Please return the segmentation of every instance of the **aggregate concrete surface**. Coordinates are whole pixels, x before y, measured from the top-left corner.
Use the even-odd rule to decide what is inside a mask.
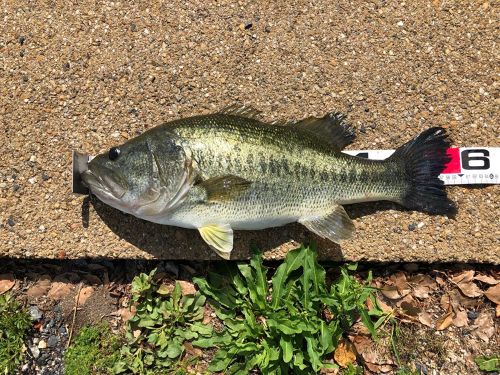
[[[210,113],[233,103],[243,103],[261,109],[266,120],[297,119],[336,110],[344,113],[359,132],[351,149],[395,148],[429,126],[447,127],[454,146],[496,146],[500,145],[498,82],[498,6],[495,2],[405,1],[200,1],[122,2],[118,1],[78,2],[59,1],[23,2],[4,0],[0,13],[0,257],[77,258],[81,257],[217,259],[194,231],[160,226],[142,221],[70,192],[72,149],[97,154],[163,122],[192,115]],[[298,224],[263,231],[237,232],[233,258],[247,257],[251,243],[265,250],[268,258],[282,258],[283,252],[308,238],[316,239],[322,259],[351,260],[500,263],[500,231],[499,186],[447,188],[450,196],[460,208],[457,217],[449,218],[406,211],[390,203],[362,204],[346,207],[358,228],[354,239],[338,246],[314,237]]]

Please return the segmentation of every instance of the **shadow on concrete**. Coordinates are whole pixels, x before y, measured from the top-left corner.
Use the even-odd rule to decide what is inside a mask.
[[[97,214],[113,232],[123,239],[158,259],[216,260],[221,260],[204,242],[197,231],[193,230],[157,224],[145,221],[124,213],[102,203],[94,198],[84,200],[82,207],[82,221],[83,225],[88,225],[88,208],[83,208],[90,203]],[[319,250],[319,258],[335,261],[343,261],[343,256],[340,246],[328,240],[323,239],[310,232],[300,224],[290,224],[283,227],[254,231],[235,231],[234,247],[231,259],[248,259],[253,248],[265,251],[281,248],[286,251],[296,247],[300,243],[316,243]],[[284,255],[276,252],[276,258],[280,258]]]

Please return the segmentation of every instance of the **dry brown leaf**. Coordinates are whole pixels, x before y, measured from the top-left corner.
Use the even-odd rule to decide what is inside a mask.
[[[408,281],[413,289],[413,294],[418,298],[429,298],[429,293],[437,289],[438,285],[429,275],[418,274],[408,279]]]
[[[394,364],[392,359],[392,355],[387,347],[383,347],[377,344],[373,341],[369,335],[349,335],[349,338],[353,344],[358,354],[362,358],[365,363],[370,363],[380,365],[390,365]]]
[[[55,300],[59,300],[68,295],[72,290],[73,289],[71,284],[62,282],[53,282],[49,291],[48,292],[47,297]]]
[[[447,294],[443,294],[441,297],[440,301],[440,305],[443,310],[448,311],[450,307],[450,296]]]
[[[182,292],[182,295],[191,295],[196,293],[196,288],[195,288],[193,283],[186,281],[180,280],[176,281],[180,284]]]
[[[498,280],[493,277],[485,275],[477,275],[479,276],[475,276],[474,279],[490,285],[496,285],[500,283],[500,280]]]
[[[405,273],[401,272],[399,272],[394,275],[394,277],[390,277],[394,280],[394,283],[402,296],[403,296],[411,292],[411,290],[408,284]]]
[[[384,301],[377,297],[377,302],[379,306],[385,314],[386,313],[391,313],[394,309],[390,306],[384,302]]]
[[[413,295],[418,298],[424,299],[429,297],[429,292],[430,294],[431,290],[429,287],[420,285],[416,285],[413,290]]]
[[[83,305],[89,298],[93,292],[93,287],[89,286],[86,286],[81,288],[80,293],[78,297],[78,305]]]
[[[485,342],[489,342],[489,340],[494,333],[495,329],[492,315],[491,311],[483,310],[478,316],[475,321],[473,326],[475,334]]]
[[[401,298],[401,296],[396,286],[394,285],[385,285],[380,291],[384,296],[390,299],[397,299]]]
[[[345,368],[356,360],[355,348],[353,344],[348,340],[342,339],[336,349],[334,353],[334,359],[340,366]]]
[[[369,331],[364,324],[360,321],[358,321],[351,327],[350,331],[350,335],[349,337],[354,344],[353,338],[351,338],[351,334],[354,338],[355,337],[359,336],[357,335],[370,336],[370,332]]]
[[[459,274],[455,275],[455,276],[450,278],[451,281],[458,284],[459,283],[464,282],[466,283],[472,281],[472,280],[474,276],[474,270],[466,270],[468,271],[464,271]]]
[[[393,310],[391,307],[384,302],[377,296],[376,299],[378,305],[383,312],[388,313],[392,312]],[[372,299],[368,298],[366,301],[366,305],[369,310],[371,310],[375,307],[373,301],[372,303]]]
[[[435,326],[435,325],[430,314],[425,311],[422,311],[418,316],[419,322],[429,327],[434,328]]]
[[[373,342],[369,335],[363,334],[349,335],[349,338],[355,347],[358,354],[362,355],[372,346]]]
[[[3,294],[8,291],[14,287],[16,281],[15,281],[13,273],[8,273],[6,274],[0,274],[0,295]]]
[[[468,326],[468,321],[467,312],[463,310],[458,310],[460,311],[457,311],[453,319],[453,324],[457,327],[461,327]]]
[[[397,299],[401,298],[405,296],[411,292],[411,290],[409,286],[404,273],[403,272],[399,272],[391,276],[381,290],[381,293],[385,296],[390,299]]]
[[[453,320],[452,312],[450,311],[444,315],[437,320],[436,325],[436,330],[441,331],[439,330],[443,330],[447,328],[452,324]]]
[[[200,357],[203,355],[203,351],[200,349],[193,346],[189,341],[185,341],[183,344],[187,354],[193,357]]]
[[[334,367],[336,368],[324,368],[320,369],[320,374],[323,375],[338,375],[340,371],[339,367]]]
[[[499,305],[500,305],[500,284],[496,284],[498,285],[493,286],[486,290],[486,292],[484,293],[486,297],[496,304]]]
[[[441,277],[440,276],[436,276],[436,283],[440,286],[442,287],[446,285],[446,284],[445,280]]]
[[[483,291],[473,282],[471,281],[469,282],[461,282],[457,284],[458,287],[466,297],[479,297],[483,295]]]
[[[46,294],[48,291],[51,285],[51,280],[50,276],[46,275],[42,275],[38,281],[32,286],[28,289],[26,293],[28,297],[36,298],[40,297]]]
[[[415,300],[411,294],[407,294],[405,297],[396,302],[396,306],[399,307],[404,303],[416,306],[418,305],[417,301]]]
[[[410,323],[414,323],[418,322],[417,316],[420,311],[418,304],[412,296],[413,295],[407,294],[403,299],[399,300],[396,304],[400,309],[396,311],[399,319],[403,322]]]
[[[453,289],[449,291],[450,300],[451,304],[455,310],[462,308],[473,308],[477,307],[481,300],[477,298],[472,298],[468,297],[463,294],[457,289]]]
[[[390,372],[393,370],[393,366],[392,366],[388,364],[376,364],[368,362],[365,362],[364,365],[372,372],[376,374],[381,374]]]
[[[135,313],[136,312],[136,308],[135,306],[131,306],[129,309],[128,307],[120,308],[121,309],[117,310],[116,315],[120,316],[123,322],[127,322]]]
[[[408,315],[412,317],[416,317],[421,311],[421,309],[416,305],[418,304],[410,302],[404,301],[403,301],[400,306],[404,313],[404,314]]]

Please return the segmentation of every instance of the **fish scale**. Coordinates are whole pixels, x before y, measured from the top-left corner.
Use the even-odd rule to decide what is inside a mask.
[[[379,161],[376,162],[343,154],[307,135],[294,131],[291,126],[268,125],[255,120],[225,115],[214,115],[178,121],[168,126],[182,141],[183,146],[190,150],[203,177],[207,179],[221,175],[237,175],[253,182],[248,191],[231,202],[211,203],[201,202],[195,190],[189,196],[189,201],[168,219],[176,221],[190,221],[194,228],[206,223],[208,217],[211,224],[231,222],[233,229],[260,229],[268,227],[270,223],[279,222],[278,216],[286,223],[305,216],[322,216],[331,211],[333,205],[365,201],[370,197],[374,200],[393,197],[399,189],[394,189],[394,174],[388,173],[391,168],[396,169],[397,165],[390,166]]]

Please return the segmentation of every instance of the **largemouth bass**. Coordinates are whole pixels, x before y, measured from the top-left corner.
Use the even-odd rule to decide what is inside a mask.
[[[370,160],[345,154],[340,151],[354,139],[354,131],[346,124],[343,116],[333,113],[320,118],[311,117],[289,124],[266,124],[259,119],[258,112],[248,107],[233,106],[212,115],[198,116],[172,121],[146,131],[141,135],[94,158],[82,176],[84,182],[101,201],[124,212],[155,223],[197,229],[207,244],[225,259],[229,259],[233,244],[233,230],[253,230],[280,226],[293,222],[299,222],[316,234],[337,243],[351,237],[355,227],[342,206],[346,204],[382,200],[396,202],[408,208],[434,214],[452,215],[456,208],[446,195],[442,181],[438,178],[449,158],[445,153],[449,145],[444,129],[436,127],[425,131],[402,146],[387,160]]]

